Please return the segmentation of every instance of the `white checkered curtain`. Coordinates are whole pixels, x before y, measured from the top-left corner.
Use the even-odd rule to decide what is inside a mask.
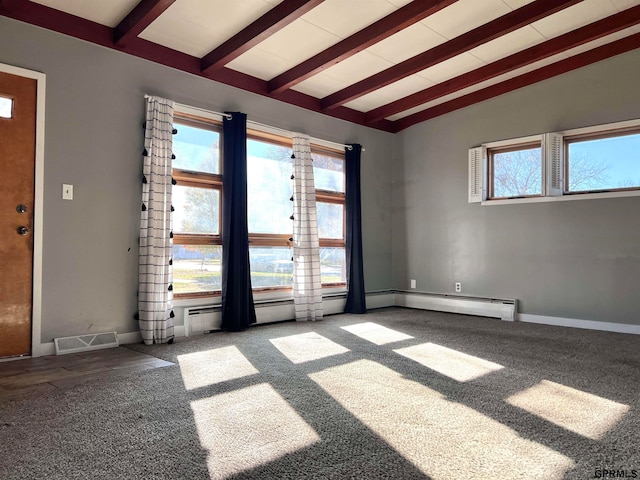
[[[293,218],[293,251],[294,255],[293,292],[296,320],[300,321],[309,320],[321,320],[323,315],[322,306],[322,293],[317,215],[313,166],[309,139],[307,135],[295,133],[293,137],[293,180],[294,184],[293,205],[294,209]]]
[[[159,97],[148,97],[146,102],[145,145],[144,153],[142,207],[140,228],[138,314],[139,326],[145,344],[172,342],[174,335],[172,301],[173,297],[172,272],[172,250],[173,238],[171,219],[172,167],[173,102]]]

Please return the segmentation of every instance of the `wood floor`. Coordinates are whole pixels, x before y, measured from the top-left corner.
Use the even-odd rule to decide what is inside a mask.
[[[4,362],[0,362],[0,402],[5,399],[28,395],[46,394],[46,392],[98,379],[122,374],[128,372],[139,371],[173,365],[173,363],[122,347],[118,347],[90,352],[77,353],[58,356],[48,356]]]

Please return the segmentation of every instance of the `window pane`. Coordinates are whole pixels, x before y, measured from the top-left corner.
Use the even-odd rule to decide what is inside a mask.
[[[345,248],[320,248],[321,276],[323,284],[332,283],[346,283],[346,273]]]
[[[248,225],[250,233],[290,234],[294,228],[290,217],[294,209],[290,198],[293,193],[292,171],[291,148],[249,139],[247,143],[248,151],[247,165],[248,169]]]
[[[318,202],[317,203],[318,233],[320,238],[324,238],[339,239],[343,238],[343,233],[344,217],[343,215],[344,209],[342,204],[338,204]]]
[[[493,155],[493,184],[494,188],[493,195],[494,198],[538,195],[542,195],[542,167],[541,148],[538,147],[506,152],[495,152]]]
[[[0,97],[0,118],[12,118],[12,116],[13,100],[9,98]]]
[[[215,291],[221,290],[221,264],[222,248],[218,245],[211,246],[179,245],[173,245],[173,277],[174,293],[178,294]]]
[[[220,174],[220,154],[219,150],[220,136],[219,132],[194,127],[176,123],[178,133],[173,136],[173,152],[176,157],[171,164],[173,168],[217,174]]]
[[[323,190],[341,192],[345,192],[344,185],[344,160],[337,158],[315,153],[312,153],[314,172],[314,176],[315,188]]]
[[[175,233],[219,234],[220,198],[220,191],[215,189],[187,187],[176,185],[173,189],[172,203],[175,209],[173,216],[173,229]]]
[[[292,287],[293,262],[291,259],[292,254],[291,249],[284,247],[250,247],[249,251],[252,288],[279,287]]]
[[[640,187],[640,133],[621,136],[573,142],[568,143],[568,191],[583,191]]]

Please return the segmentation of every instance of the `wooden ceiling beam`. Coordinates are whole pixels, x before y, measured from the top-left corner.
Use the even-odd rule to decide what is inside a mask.
[[[474,70],[415,93],[367,112],[365,118],[370,122],[374,122],[455,92],[544,59],[578,46],[633,26],[640,23],[640,5],[638,5],[534,46]]]
[[[409,3],[390,14],[326,49],[269,81],[269,92],[274,93],[279,93],[346,59],[367,48],[383,40],[454,3],[459,0],[422,0]]]
[[[10,0],[9,4],[0,3],[0,15],[63,34],[176,69],[188,73],[277,100],[312,111],[357,124],[369,126],[365,124],[364,113],[345,107],[341,107],[329,113],[322,112],[319,99],[296,91],[290,90],[277,95],[269,94],[267,88],[267,81],[224,67],[204,76],[200,69],[200,58],[195,57],[151,42],[140,38],[134,38],[127,42],[126,46],[119,46],[113,42],[113,28],[66,13],[41,4],[25,0]],[[385,120],[377,123],[374,128],[389,132],[393,131],[393,123]]]
[[[539,82],[633,50],[640,48],[640,32],[616,41],[604,45],[524,74],[446,102],[397,120],[393,123],[396,133],[409,127],[444,114],[466,107]]]
[[[323,108],[329,110],[353,100],[451,58],[552,14],[577,3],[583,0],[537,0],[437,46],[336,92],[322,99],[321,103]]]
[[[305,14],[325,0],[285,0],[203,57],[201,61],[201,71],[206,74],[222,67]]]
[[[177,0],[141,0],[131,11],[114,29],[113,33],[114,43],[121,46],[130,40],[135,38],[173,4]]]

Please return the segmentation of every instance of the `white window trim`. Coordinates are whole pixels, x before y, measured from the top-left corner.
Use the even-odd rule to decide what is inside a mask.
[[[487,199],[477,203],[483,206],[510,205],[514,204],[537,203],[615,198],[636,197],[640,196],[640,187],[636,190],[627,190],[603,192],[579,193],[565,193],[553,196],[544,191],[542,196],[521,198]],[[640,127],[640,119],[630,120],[553,132],[563,137],[604,133],[611,131]],[[545,134],[540,134],[485,143],[480,146],[488,150],[498,148],[513,146],[525,143],[544,142]],[[546,160],[543,164],[543,170],[544,184],[547,185],[547,178],[548,174]],[[489,181],[485,171],[485,182]],[[484,185],[485,191],[488,185]]]

